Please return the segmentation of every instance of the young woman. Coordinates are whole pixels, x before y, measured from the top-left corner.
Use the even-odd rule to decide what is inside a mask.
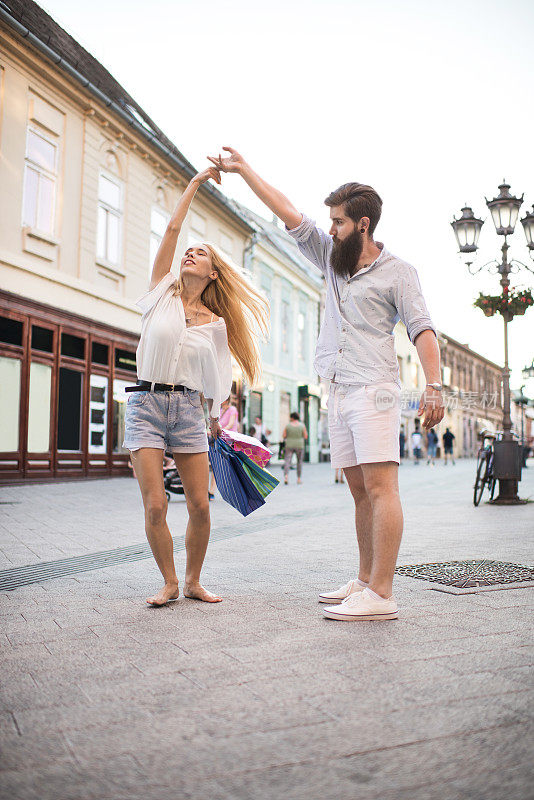
[[[184,192],[170,220],[155,259],[149,292],[137,302],[143,313],[141,337],[137,351],[137,383],[129,395],[126,413],[124,446],[129,449],[143,499],[147,539],[164,580],[164,587],[147,601],[150,605],[160,606],[179,597],[179,588],[173,557],[173,541],[166,522],[167,503],[164,491],[162,470],[164,451],[171,450],[184,487],[189,517],[186,532],[186,567],[184,596],[210,602],[222,600],[201,586],[200,575],[209,539],[210,523],[208,492],[208,444],[201,394],[207,399],[210,432],[215,437],[220,433],[219,416],[221,403],[228,398],[231,388],[231,354],[235,357],[250,384],[259,375],[259,358],[255,332],[267,333],[268,306],[239,273],[222,259],[210,244],[201,244],[188,248],[181,261],[179,278],[170,272],[181,227],[197,189],[210,178],[220,183],[219,170],[210,167],[193,178]]]
[[[290,422],[285,428],[282,435],[285,443],[284,483],[288,485],[288,478],[293,454],[295,453],[297,458],[297,483],[302,484],[302,467],[305,442],[308,438],[308,433],[305,425],[300,421],[300,417],[297,412],[293,412],[290,416]]]

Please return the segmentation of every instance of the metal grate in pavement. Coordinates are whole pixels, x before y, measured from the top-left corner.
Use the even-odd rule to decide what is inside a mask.
[[[461,589],[483,586],[524,583],[534,581],[534,567],[523,566],[506,562],[484,559],[454,561],[401,566],[396,568],[396,573],[414,578]]]
[[[0,590],[10,590],[36,583],[120,564],[142,560],[153,557],[147,542],[140,544],[51,561],[32,564],[0,571]],[[308,516],[308,511],[302,511],[263,517],[241,524],[222,527],[211,531],[210,543],[285,525],[291,520]],[[173,538],[173,548],[175,552],[183,551],[185,547],[185,535]]]

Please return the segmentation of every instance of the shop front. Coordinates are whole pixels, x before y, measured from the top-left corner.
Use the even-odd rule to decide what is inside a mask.
[[[126,401],[125,387],[136,380],[135,352],[139,338],[134,334],[5,292],[0,292],[0,483],[86,478],[131,474],[128,467],[129,453],[122,447]]]

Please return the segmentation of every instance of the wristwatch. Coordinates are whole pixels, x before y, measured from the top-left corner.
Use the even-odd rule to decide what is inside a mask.
[[[426,386],[428,386],[436,390],[437,391],[443,391],[443,387],[442,384],[435,382],[437,383],[427,383]]]

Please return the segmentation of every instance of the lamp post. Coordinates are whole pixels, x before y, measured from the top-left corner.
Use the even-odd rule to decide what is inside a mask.
[[[510,296],[510,272],[524,268],[533,273],[533,269],[520,261],[508,259],[508,237],[513,235],[523,198],[510,195],[510,185],[504,181],[499,187],[499,194],[491,200],[486,199],[486,205],[490,210],[497,234],[505,238],[501,248],[501,261],[493,261],[478,267],[473,267],[479,237],[484,221],[475,217],[471,208],[465,205],[459,219],[454,218],[451,223],[456,237],[460,253],[464,255],[469,272],[474,275],[486,268],[499,274],[502,295],[494,297],[481,295],[477,303],[488,317],[497,311],[502,315],[504,323],[504,367],[502,372],[503,388],[503,438],[495,443],[494,473],[499,480],[499,495],[493,502],[497,504],[514,504],[521,503],[517,493],[518,483],[521,477],[521,461],[519,445],[513,436],[510,409],[510,373],[508,355],[508,325],[516,314],[523,314],[532,301],[530,292]],[[534,209],[521,220],[531,258],[534,258]]]

